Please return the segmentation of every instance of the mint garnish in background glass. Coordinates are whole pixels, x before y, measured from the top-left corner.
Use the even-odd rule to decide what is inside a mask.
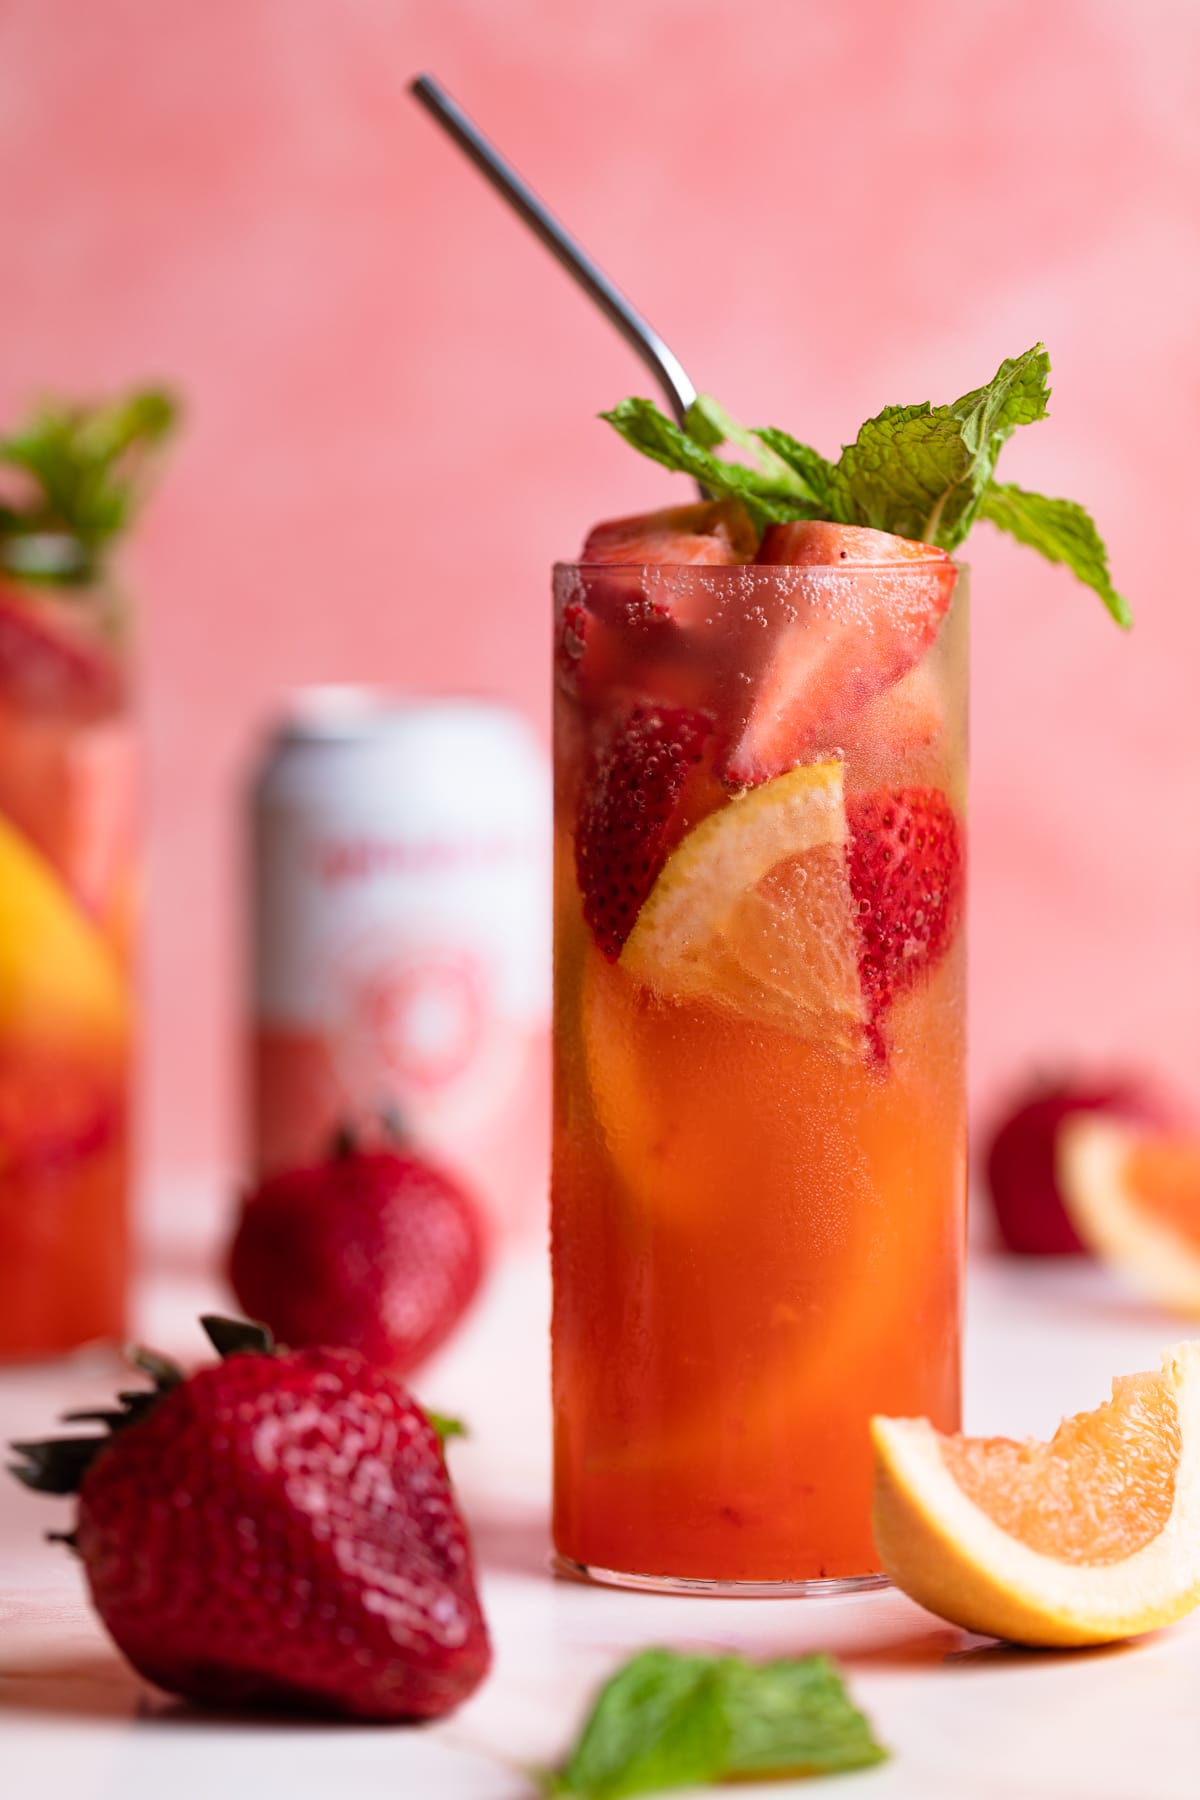
[[[104,574],[109,552],[136,512],[145,495],[153,461],[175,423],[178,409],[169,393],[148,387],[108,403],[91,405],[44,401],[19,428],[0,438],[0,570],[29,583],[47,584],[66,591],[92,585]]]

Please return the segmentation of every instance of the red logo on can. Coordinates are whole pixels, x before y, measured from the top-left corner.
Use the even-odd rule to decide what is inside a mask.
[[[468,1070],[479,1051],[487,1027],[485,976],[476,960],[460,950],[442,950],[426,945],[410,956],[355,970],[348,981],[346,1025],[354,1062],[374,1068],[386,1084],[432,1092],[452,1084]]]

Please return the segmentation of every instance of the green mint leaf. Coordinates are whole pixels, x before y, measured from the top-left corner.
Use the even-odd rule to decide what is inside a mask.
[[[866,525],[912,539],[934,536],[931,524],[965,474],[967,465],[960,425],[946,409],[935,410],[928,404],[888,408],[863,424],[854,443],[845,447],[832,475],[831,492],[833,515],[839,522]]]
[[[669,1650],[651,1649],[638,1654],[615,1673],[601,1690],[574,1752],[550,1790],[555,1794],[589,1800],[612,1800],[705,1783],[718,1779],[727,1758],[729,1734],[720,1699],[716,1674],[721,1659],[679,1655]]]
[[[439,1413],[428,1409],[424,1409],[428,1421],[437,1436],[444,1451],[447,1441],[454,1438],[466,1438],[469,1434],[464,1422],[456,1417]]]
[[[0,437],[0,478],[8,471],[4,505],[0,509],[0,564],[27,578],[65,584],[87,582],[100,573],[110,545],[131,520],[145,492],[152,462],[176,420],[176,404],[164,390],[144,389],[109,404],[88,407],[48,401],[7,437]]]
[[[993,482],[998,453],[1016,428],[1045,418],[1050,394],[1048,355],[1040,342],[1020,356],[1003,361],[990,382],[947,405],[890,406],[865,423],[835,464],[777,427],[747,431],[709,396],[700,396],[689,410],[683,431],[647,400],[629,399],[603,415],[633,447],[667,467],[688,474],[712,493],[739,497],[760,534],[771,524],[811,518],[870,527],[956,551],[981,515],[1053,561],[1066,563],[1081,581],[1095,589],[1118,624],[1132,623],[1128,606],[1111,582],[1105,548],[1088,513],[1073,502],[1047,498]],[[741,448],[753,466],[725,460],[714,452],[727,443]]]
[[[817,452],[778,428],[768,427],[752,433],[771,451],[803,482],[806,493],[816,501],[830,503],[833,465]]]
[[[795,483],[789,470],[779,477],[723,460],[660,412],[650,400],[630,397],[602,415],[633,448],[670,469],[690,475],[712,493],[735,496],[742,501],[760,533],[770,523],[815,516],[813,509],[794,493]]]
[[[1044,417],[1048,396],[1048,357],[1040,343],[1022,356],[1002,363],[991,383],[946,406],[919,405],[887,408],[862,426],[854,443],[845,448],[833,474],[833,516],[843,522],[867,525],[913,539],[925,539],[953,551],[970,531],[1003,444],[1017,426]]]
[[[870,1766],[885,1757],[862,1714],[853,1706],[834,1663],[820,1655],[756,1665],[738,1656],[689,1656],[659,1649],[641,1652],[619,1670],[602,1689],[575,1750],[550,1791],[582,1800],[609,1800],[731,1780],[778,1778]]]
[[[777,434],[785,446],[778,449],[768,441],[769,434],[743,427],[712,396],[699,395],[689,408],[686,417],[686,430],[693,439],[706,449],[715,449],[725,444],[735,445],[749,457],[754,468],[768,483],[772,492],[781,495],[793,495],[803,503],[820,498],[821,486],[812,482],[803,464],[803,457],[812,458],[826,468],[825,461],[782,433]],[[800,453],[800,460],[795,460],[788,453],[789,449]]]
[[[885,1759],[886,1753],[874,1738],[867,1719],[852,1702],[836,1665],[827,1657],[819,1655],[755,1665],[739,1659],[727,1659],[722,1676],[723,1702],[731,1733],[726,1777],[761,1777],[772,1773],[831,1772],[865,1767]]]
[[[748,434],[712,396],[698,395],[687,409],[684,428],[689,436],[704,449],[716,449],[726,442],[738,442]]]
[[[1116,622],[1126,629],[1132,625],[1132,615],[1125,600],[1112,585],[1105,546],[1088,512],[1074,501],[1043,496],[1012,485],[991,484],[983,496],[979,515],[1053,562],[1066,563],[1080,580],[1095,590]]]
[[[990,458],[989,473],[1001,446],[1018,426],[1039,421],[1046,415],[1050,393],[1049,383],[1050,363],[1044,345],[1038,343],[1020,357],[1004,360],[991,383],[960,398],[950,409],[962,423],[964,442],[976,457]]]

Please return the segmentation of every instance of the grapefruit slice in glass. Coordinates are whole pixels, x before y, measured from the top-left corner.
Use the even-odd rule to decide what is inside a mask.
[[[1136,1636],[1179,1619],[1200,1601],[1200,1343],[1189,1341],[1164,1354],[1161,1371],[1117,1378],[1109,1402],[1064,1421],[1049,1443],[940,1435],[926,1419],[874,1418],[871,1427],[876,1456],[874,1532],[883,1566],[896,1585],[932,1612],[973,1631],[1032,1645],[1067,1648]]]
[[[840,761],[832,760],[797,767],[738,797],[697,824],[668,859],[638,915],[619,959],[626,972],[667,1000],[702,1000],[742,1017],[816,1039],[843,1053],[863,1054],[867,1016],[860,983],[854,907],[846,869],[846,821]]]

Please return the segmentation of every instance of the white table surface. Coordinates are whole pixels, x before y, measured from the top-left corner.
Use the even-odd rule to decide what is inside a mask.
[[[456,1478],[481,1560],[483,1598],[497,1650],[493,1674],[477,1696],[445,1724],[421,1729],[210,1719],[144,1687],[121,1662],[87,1608],[79,1569],[65,1549],[42,1542],[42,1530],[62,1526],[69,1507],[0,1482],[0,1795],[69,1800],[229,1800],[278,1794],[292,1800],[343,1793],[366,1800],[521,1800],[535,1793],[524,1769],[557,1760],[572,1737],[591,1691],[628,1652],[651,1643],[736,1648],[752,1656],[832,1650],[893,1758],[878,1769],[835,1780],[837,1793],[869,1800],[1193,1800],[1200,1792],[1200,1617],[1132,1646],[1063,1655],[1015,1651],[950,1628],[892,1591],[834,1601],[725,1601],[622,1594],[553,1581],[546,1572],[549,1441],[545,1367],[547,1285],[540,1257],[506,1261],[468,1327],[416,1385],[424,1401],[470,1420],[472,1440],[451,1446]],[[1028,1266],[983,1261],[972,1270],[967,1363],[967,1424],[972,1430],[1048,1434],[1061,1415],[1105,1398],[1111,1374],[1153,1365],[1182,1328],[1129,1298],[1101,1271],[1069,1264]],[[60,1409],[112,1392],[116,1361],[91,1351],[62,1363],[0,1373],[0,1436],[44,1434]],[[181,1354],[200,1355],[201,1340],[187,1321],[216,1298],[201,1278],[183,1271],[156,1280],[141,1309],[140,1336]],[[832,1782],[807,1781],[752,1790],[781,1795],[835,1791]]]

